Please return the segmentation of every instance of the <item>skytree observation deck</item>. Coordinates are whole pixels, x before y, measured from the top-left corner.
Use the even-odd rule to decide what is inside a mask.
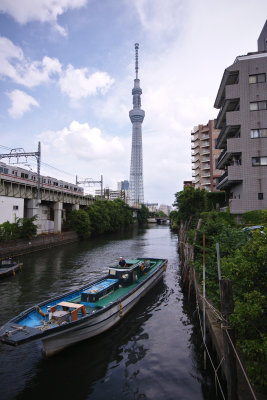
[[[131,155],[130,178],[130,185],[131,205],[136,206],[141,205],[144,201],[143,176],[143,164],[142,141],[142,123],[145,116],[145,112],[141,108],[141,98],[142,90],[140,87],[140,81],[138,78],[138,53],[139,45],[137,42],[135,45],[135,67],[136,77],[134,80],[134,88],[132,89],[133,101],[133,109],[129,111],[129,116],[131,120],[132,124],[132,144]]]

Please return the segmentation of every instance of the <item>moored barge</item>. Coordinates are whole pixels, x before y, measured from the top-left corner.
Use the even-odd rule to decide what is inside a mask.
[[[167,265],[167,259],[141,258],[131,260],[127,258],[125,267],[117,266],[109,267],[109,273],[104,277],[71,292],[43,302],[28,309],[6,323],[0,330],[0,338],[3,343],[15,346],[32,341],[41,340],[43,344],[44,355],[50,356],[76,343],[93,337],[107,330],[120,321],[143,296],[162,278]]]

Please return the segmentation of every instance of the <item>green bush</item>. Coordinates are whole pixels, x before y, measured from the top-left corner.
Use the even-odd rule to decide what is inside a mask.
[[[267,210],[257,210],[253,211],[250,211],[242,214],[242,222],[246,225],[258,225],[267,224]]]
[[[245,357],[248,375],[252,383],[258,386],[260,391],[265,391],[267,382],[266,376],[267,344],[266,340],[267,330],[266,310],[267,298],[266,286],[267,278],[267,229],[253,231],[249,236],[236,225],[232,216],[228,213],[209,212],[200,214],[203,219],[201,228],[197,232],[195,246],[195,258],[194,265],[202,280],[203,257],[203,234],[205,234],[206,295],[220,309],[219,285],[217,267],[216,245],[218,241],[220,248],[222,278],[232,280],[233,294],[235,305],[234,312],[230,318],[232,326],[236,329],[237,342]],[[192,244],[195,237],[195,230],[191,230],[188,234],[189,240]]]
[[[69,228],[77,233],[80,239],[85,239],[90,237],[91,233],[91,222],[89,216],[87,212],[81,209],[79,210],[73,210],[68,216],[67,223]]]
[[[25,238],[30,239],[36,235],[37,231],[37,227],[35,223],[37,216],[34,216],[30,218],[17,218],[15,222],[11,223],[7,221],[0,225],[0,239],[1,241],[12,240],[21,238]]]

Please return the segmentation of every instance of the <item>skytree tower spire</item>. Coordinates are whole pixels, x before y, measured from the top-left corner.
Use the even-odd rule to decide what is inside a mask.
[[[144,119],[145,113],[141,108],[141,98],[142,90],[140,87],[140,81],[138,78],[138,53],[139,45],[137,42],[135,45],[135,69],[136,77],[134,80],[134,88],[132,89],[133,101],[133,109],[129,111],[129,116],[131,120],[132,124],[132,145],[131,156],[130,179],[130,186],[131,204],[136,205],[144,203],[143,175],[143,165],[142,142],[142,123]]]

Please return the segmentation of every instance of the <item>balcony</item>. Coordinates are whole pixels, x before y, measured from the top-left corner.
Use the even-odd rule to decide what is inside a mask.
[[[228,123],[226,121],[226,117],[228,112],[237,111],[239,111],[240,105],[240,99],[238,98],[234,98],[236,99],[226,99],[223,104],[220,110],[216,120],[215,127],[217,129],[222,129],[225,123],[226,122],[226,125],[232,125]]]
[[[200,139],[200,140],[204,140],[209,139],[209,134],[203,134]]]
[[[197,140],[198,140],[198,134],[196,135],[191,133],[192,137],[191,135],[191,142],[193,142]]]
[[[199,171],[196,171],[192,172],[192,177],[196,177],[199,176]]]
[[[222,127],[221,131],[216,141],[216,148],[218,149],[225,148],[227,139],[233,137],[239,137],[240,135],[240,125],[236,125],[230,126],[232,125],[226,125],[226,122]]]
[[[199,156],[192,156],[191,158],[191,162],[193,163],[197,163],[195,162],[199,161]]]
[[[210,170],[210,164],[206,164],[202,166],[201,169],[202,171],[209,170]]]
[[[202,163],[206,162],[210,162],[210,157],[202,157],[201,162]]]
[[[217,95],[214,106],[216,108],[220,108],[225,98],[228,93],[227,92],[228,88],[232,87],[238,84],[239,80],[239,71],[231,71],[226,69],[223,76]]]
[[[209,147],[210,146],[210,142],[208,141],[203,141],[201,144],[201,148]]]
[[[193,156],[197,156],[195,155],[199,154],[199,148],[197,148],[197,149],[191,152],[192,157]]]
[[[192,170],[198,169],[200,164],[198,163],[193,163],[192,166]]]
[[[242,175],[242,171],[241,166],[233,165],[234,166],[229,166],[227,170],[218,180],[217,189],[225,189],[233,186],[243,181]]]
[[[206,148],[202,153],[202,155],[209,155],[210,153],[210,152],[209,148]]]
[[[241,151],[241,143],[240,138],[230,138],[232,139],[227,139],[227,146],[226,148],[221,154],[218,158],[216,162],[216,167],[217,169],[221,169],[226,165],[230,163],[230,160],[232,160],[234,156],[238,156],[237,159],[240,159]]]
[[[196,142],[191,144],[191,149],[195,149],[195,148],[199,147],[199,142]]]

